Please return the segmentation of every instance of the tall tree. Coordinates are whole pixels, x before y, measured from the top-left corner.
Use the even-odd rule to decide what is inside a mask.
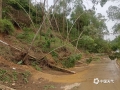
[[[2,19],[2,0],[0,0],[0,19]]]
[[[108,0],[91,0],[94,5],[94,6],[98,4],[99,2],[102,7],[103,7]]]
[[[54,9],[54,13],[56,13],[60,15],[62,15],[62,28],[61,29],[64,34],[65,32],[65,30],[66,26],[65,28],[66,24],[66,19],[69,14],[70,14],[71,10],[71,6],[70,5],[72,2],[72,0],[59,0],[58,3],[57,2]],[[54,0],[54,2],[55,2],[55,1]]]
[[[118,21],[116,23],[113,27],[114,32],[116,32],[120,31],[120,22],[119,24],[120,18],[120,7],[118,6],[110,6],[107,11],[107,14],[109,18],[110,19],[114,21]]]

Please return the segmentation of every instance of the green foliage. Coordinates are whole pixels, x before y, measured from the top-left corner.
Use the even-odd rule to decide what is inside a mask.
[[[9,20],[5,19],[1,19],[0,22],[0,33],[7,34],[8,35],[13,33],[14,31],[14,26],[13,25]]]
[[[116,56],[113,54],[111,55],[109,55],[109,57],[111,60],[115,60]]]
[[[107,11],[108,17],[113,20],[119,20],[120,18],[120,13],[119,15],[120,11],[120,8],[117,6],[110,6]]]
[[[36,70],[41,71],[43,70],[39,67],[38,63],[34,62],[32,62],[32,65]]]
[[[91,52],[94,48],[96,45],[97,44],[93,41],[95,40],[93,39],[89,36],[82,36],[81,40],[79,40],[79,47],[81,47],[85,49],[86,50],[90,51]]]
[[[33,29],[27,28],[23,28],[24,32],[23,30],[23,33],[17,35],[17,38],[23,42],[30,43],[33,39],[35,35],[35,33],[31,30]],[[37,38],[38,40],[38,37]]]
[[[74,67],[76,62],[76,61],[80,60],[82,56],[79,54],[75,54],[77,55],[72,55],[70,56],[62,62],[63,66],[66,68]]]
[[[8,70],[0,69],[0,81],[6,82],[10,82],[11,80],[10,81],[10,76],[7,71]]]
[[[58,54],[54,51],[52,52],[51,53],[52,57],[53,57],[57,58],[58,56]]]
[[[23,14],[21,19],[20,17],[18,20],[16,19],[17,23],[20,23],[22,25],[23,24],[25,23],[23,22],[28,23],[27,20],[23,21],[23,17],[24,18],[27,16],[23,13],[26,11],[27,12],[29,12],[30,9],[30,16],[32,19],[34,23],[38,24],[42,22],[42,17],[43,15],[41,7],[41,3],[34,4],[33,5],[32,0],[3,0],[3,8],[4,12],[3,13],[5,16],[2,17],[12,18],[6,14],[8,14],[8,12],[13,14],[14,17],[14,13],[20,12],[21,13],[17,15]],[[18,18],[19,17],[15,17],[13,18]],[[37,9],[37,13],[36,11]],[[37,18],[36,16],[37,14]],[[23,9],[24,7],[24,10]],[[21,23],[22,21],[22,24]]]
[[[115,60],[115,58],[118,58],[119,60],[120,56],[120,35],[118,36],[114,39],[114,40],[110,42],[112,51],[113,51],[109,56],[109,57],[111,60]]]
[[[86,58],[86,62],[87,64],[92,63],[90,62],[94,59],[91,57],[87,59]]]
[[[23,79],[27,84],[28,81],[28,77],[30,76],[30,72],[28,71],[26,71],[22,73]]]
[[[70,39],[72,40],[76,40],[74,39],[78,38],[79,34],[79,31],[75,28],[74,27],[71,31],[70,35]],[[74,43],[74,42],[73,41],[73,43]]]
[[[103,40],[103,34],[102,36],[103,31],[108,32],[107,29],[105,22],[105,20],[104,16],[103,16],[100,14],[95,15],[95,11],[92,10],[84,11],[84,7],[81,2],[81,4],[77,3],[79,4],[76,4],[75,8],[72,13],[71,16],[71,20],[72,22],[76,21],[74,26],[72,30],[70,35],[70,39],[74,40],[74,39],[78,38],[78,37],[81,33],[83,30],[83,33],[78,43],[78,48],[84,48],[82,49],[86,50],[90,52],[105,52],[105,50],[109,51],[109,47],[107,49],[107,46],[110,46]],[[96,42],[96,40],[97,38],[99,42],[99,38],[101,42],[100,43]],[[76,46],[76,43],[75,42],[71,43],[75,46]],[[80,17],[80,18],[77,17],[81,16]],[[106,44],[107,44],[108,45],[104,45]],[[76,20],[77,18],[77,22]],[[81,15],[82,14],[84,15]]]
[[[45,36],[45,41],[44,48],[50,48],[51,44],[51,37],[50,39],[51,30],[49,28]]]
[[[12,77],[14,81],[17,81],[18,79],[18,73],[15,71],[12,72]]]
[[[103,7],[106,3],[108,0],[101,0],[100,3],[101,6]]]
[[[113,29],[115,33],[120,32],[120,23],[116,23],[113,27]]]
[[[22,8],[16,3],[20,1],[18,0],[6,0],[3,2],[5,2],[10,5],[14,8],[18,10],[20,10]]]
[[[55,39],[51,33],[51,29],[48,29],[48,30],[44,36],[43,35],[42,44],[42,48],[43,52],[49,52],[51,49],[52,51],[52,49],[55,45],[54,46],[52,47],[50,46],[54,45],[51,43],[55,42],[53,43],[55,44],[56,40],[56,37]]]
[[[120,52],[116,52],[115,55],[116,58],[120,59]]]
[[[96,5],[100,3],[101,6],[103,7],[106,3],[108,0],[91,0],[94,5]]]
[[[23,62],[23,60],[20,60],[17,64],[21,65]]]
[[[111,40],[111,47],[113,51],[120,50],[120,36],[116,37],[112,42]]]
[[[53,85],[45,85],[44,88],[44,90],[54,89],[56,87]]]
[[[120,20],[120,7],[118,6],[109,6],[108,10],[107,11],[108,17],[114,21],[116,20],[116,21]],[[113,26],[112,30],[113,29],[115,33],[120,31],[120,23],[118,22]]]
[[[116,58],[119,59],[120,59],[120,52],[115,52],[111,54],[110,53],[109,57],[111,60],[115,60]]]
[[[18,76],[22,75],[23,76],[22,79],[26,82],[28,82],[28,77],[30,76],[30,72],[26,71],[21,73],[22,72],[12,71],[12,72],[8,70],[2,69],[0,69],[0,81],[5,82],[9,82],[9,83],[13,81],[17,81],[19,79]]]
[[[51,41],[48,39],[44,40],[47,42],[43,45],[46,47],[43,48],[50,48],[51,44]]]
[[[79,41],[79,45],[78,46],[79,48],[83,48],[85,50],[89,52],[100,53],[109,53],[111,51],[111,47],[110,42],[106,41],[101,38],[99,38],[93,39],[92,37],[88,36],[82,36],[82,37]]]
[[[97,38],[99,39],[95,39],[95,43],[97,44],[94,50],[94,52],[101,53],[109,53],[111,50],[111,46],[109,41],[106,41],[101,38]]]
[[[20,10],[21,9],[22,10],[21,6],[27,11],[29,10],[29,1],[31,2],[30,0],[4,0],[4,2],[6,2],[9,5],[18,10]],[[32,10],[31,7],[30,8]],[[19,5],[19,4],[21,4]],[[22,5],[20,6],[20,5]]]

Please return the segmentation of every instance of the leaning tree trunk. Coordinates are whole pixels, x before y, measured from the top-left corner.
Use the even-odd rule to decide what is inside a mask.
[[[2,0],[0,0],[0,19],[2,19]]]

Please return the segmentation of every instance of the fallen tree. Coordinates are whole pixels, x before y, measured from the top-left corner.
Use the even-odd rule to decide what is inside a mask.
[[[59,71],[68,73],[75,74],[75,72],[73,71],[68,70],[60,67],[54,66],[56,65],[50,64],[46,59],[45,61],[44,56],[42,59],[39,59],[35,57],[32,55],[28,54],[29,57],[34,59],[39,62],[39,63],[43,61],[44,62],[45,62],[45,65],[49,67]],[[9,47],[14,49],[25,55],[27,53],[25,52],[24,52],[21,50],[5,42],[1,40],[0,41],[0,42],[4,44],[5,45],[9,46]]]
[[[11,88],[7,86],[3,85],[0,84],[0,90],[17,90],[12,88]]]

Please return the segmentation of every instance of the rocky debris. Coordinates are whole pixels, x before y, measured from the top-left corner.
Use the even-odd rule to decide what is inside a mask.
[[[0,90],[15,90],[15,89],[8,87],[4,85],[1,85],[0,83]]]
[[[70,90],[74,88],[75,87],[81,86],[80,85],[80,83],[74,83],[74,84],[63,86],[65,87],[60,87],[65,90]]]

